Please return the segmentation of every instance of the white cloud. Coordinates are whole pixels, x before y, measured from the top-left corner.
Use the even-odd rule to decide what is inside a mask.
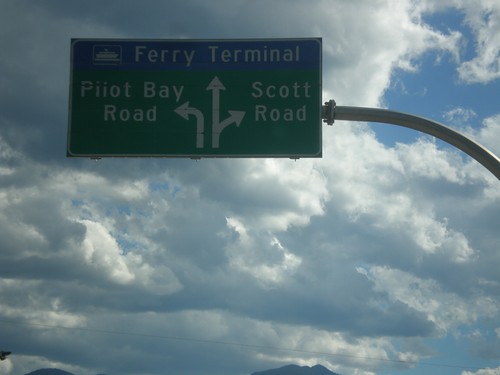
[[[0,362],[0,372],[3,374],[11,374],[13,369],[13,366],[11,361],[8,357],[6,360]]]
[[[475,36],[476,56],[472,59],[461,64],[458,70],[460,78],[468,83],[486,83],[500,78],[500,3],[486,0],[478,1],[472,1],[462,1],[462,6],[466,14],[465,21],[472,30]]]
[[[398,68],[410,71],[418,71],[418,56],[427,51],[439,51],[439,53],[450,53],[457,60],[461,35],[454,31],[444,34],[432,29],[421,21],[419,3],[410,1],[380,0],[378,1],[362,1],[337,3],[323,2],[318,17],[332,27],[323,30],[325,54],[334,64],[330,74],[327,70],[324,82],[326,98],[334,98],[339,105],[378,106],[383,92],[388,87],[393,69]],[[353,70],[357,74],[348,74]]]
[[[489,117],[484,120],[483,125],[479,130],[473,133],[474,138],[480,143],[486,147],[491,151],[497,155],[500,155],[500,146],[498,141],[496,140],[500,139],[500,114],[499,114]]]
[[[312,217],[323,214],[323,204],[328,198],[328,192],[325,179],[312,161],[308,160],[301,160],[297,162],[290,160],[260,159],[254,159],[243,162],[235,169],[231,168],[228,172],[233,173],[233,180],[230,184],[224,185],[217,181],[213,186],[204,187],[211,196],[227,192],[229,197],[243,201],[243,206],[239,209],[235,207],[235,211],[246,215],[244,224],[257,228],[273,231],[283,231],[292,226],[302,226],[307,225]],[[284,169],[288,173],[283,173]]]
[[[338,185],[334,182],[332,187],[335,192],[331,196],[342,197],[342,204],[349,217],[354,221],[362,217],[371,217],[377,227],[404,232],[424,253],[441,253],[449,255],[451,259],[457,262],[465,262],[473,259],[475,252],[463,234],[449,227],[446,218],[438,218],[433,210],[432,205],[424,204],[406,191],[402,181],[414,178],[418,179],[443,180],[462,185],[464,178],[460,158],[448,151],[438,149],[435,143],[421,140],[411,144],[398,144],[393,150],[377,142],[369,133],[359,131],[351,132],[337,127],[335,150],[336,155],[334,164],[325,168],[332,169],[328,173],[332,181],[342,181]]]
[[[271,287],[282,282],[284,278],[291,276],[300,265],[301,259],[285,248],[274,235],[266,234],[260,234],[248,233],[247,229],[236,218],[227,218],[227,226],[238,234],[238,240],[228,246],[226,252],[232,266],[246,273],[248,273],[258,280],[265,287]]]
[[[500,367],[496,368],[494,368],[482,369],[475,372],[468,371],[464,371],[460,374],[463,375],[500,375]]]
[[[454,34],[463,42],[475,47],[475,55],[471,60],[459,62],[458,70],[459,78],[464,82],[469,84],[478,83],[487,83],[500,78],[500,6],[498,2],[489,0],[464,0],[442,1],[438,2],[430,0],[418,1],[416,7],[419,14],[431,14],[435,12],[441,12],[452,9],[457,9],[464,13],[464,23],[471,29],[474,40],[465,40],[464,36],[460,34]],[[456,55],[458,58],[458,50],[455,50]]]
[[[500,155],[500,148],[498,140],[500,136],[500,114],[496,114],[488,117],[482,120],[482,123],[478,124],[478,115],[474,110],[470,108],[454,107],[444,113],[443,117],[450,126],[459,128],[460,131],[470,138],[486,148],[496,155]]]
[[[476,112],[470,108],[454,107],[444,113],[443,116],[447,123],[453,124],[464,125],[470,123],[470,121],[476,118],[477,116]]]
[[[446,291],[434,280],[425,280],[405,272],[387,267],[373,266],[368,269],[358,268],[358,272],[366,276],[373,284],[375,292],[387,293],[390,299],[401,302],[418,311],[425,313],[428,319],[436,324],[442,335],[462,324],[469,324],[481,317],[492,317],[500,312],[500,305],[489,298],[480,297],[475,301],[464,299],[458,295]]]
[[[127,284],[131,282],[135,279],[134,273],[130,271],[125,257],[121,252],[118,245],[114,239],[103,226],[97,223],[86,220],[81,221],[86,226],[87,230],[86,236],[82,244],[83,255],[85,261],[89,266],[98,268],[102,274],[108,276],[115,282],[122,284]]]
[[[60,297],[49,297],[45,294],[40,294],[36,293],[43,281],[38,281],[26,280],[20,281],[13,279],[0,278],[0,286],[5,290],[15,291],[15,293],[25,293],[17,301],[9,303],[0,303],[3,318],[12,321],[16,320],[22,323],[32,324],[35,329],[43,329],[47,326],[51,327],[58,326],[73,328],[85,326],[87,320],[85,316],[71,311],[61,303]]]
[[[83,219],[82,222],[86,228],[86,234],[81,246],[82,255],[84,260],[89,267],[96,270],[103,277],[108,277],[111,282],[125,285],[134,284],[145,287],[150,292],[161,294],[169,294],[180,289],[181,285],[173,272],[166,265],[156,265],[147,263],[140,254],[133,252],[129,252],[125,254],[118,244],[116,240],[102,224]]]

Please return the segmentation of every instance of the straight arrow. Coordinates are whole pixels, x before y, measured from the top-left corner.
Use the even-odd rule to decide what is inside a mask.
[[[217,76],[216,75],[206,88],[212,91],[212,122],[213,126],[218,126],[220,119],[220,91],[226,89]]]

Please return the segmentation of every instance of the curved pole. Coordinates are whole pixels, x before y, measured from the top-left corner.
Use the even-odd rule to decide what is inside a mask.
[[[332,100],[323,107],[322,116],[325,122],[331,125],[335,120],[360,121],[385,123],[403,126],[429,134],[446,142],[456,147],[476,160],[486,168],[500,180],[500,159],[485,147],[468,138],[464,135],[446,126],[434,121],[413,115],[389,110],[359,107],[336,106],[334,101]]]

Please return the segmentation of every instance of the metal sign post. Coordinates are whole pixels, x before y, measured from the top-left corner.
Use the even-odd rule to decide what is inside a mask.
[[[500,180],[500,159],[485,147],[475,142],[464,135],[446,126],[434,121],[410,114],[381,109],[357,107],[337,106],[334,100],[327,101],[322,109],[322,117],[325,123],[332,125],[335,120],[357,121],[361,121],[385,123],[397,125],[420,131],[429,134],[446,142],[456,147],[476,160],[491,172]]]

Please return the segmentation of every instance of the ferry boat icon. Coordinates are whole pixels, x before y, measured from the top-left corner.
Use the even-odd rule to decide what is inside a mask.
[[[121,46],[117,45],[95,45],[93,48],[93,63],[96,65],[117,65],[121,63]]]

